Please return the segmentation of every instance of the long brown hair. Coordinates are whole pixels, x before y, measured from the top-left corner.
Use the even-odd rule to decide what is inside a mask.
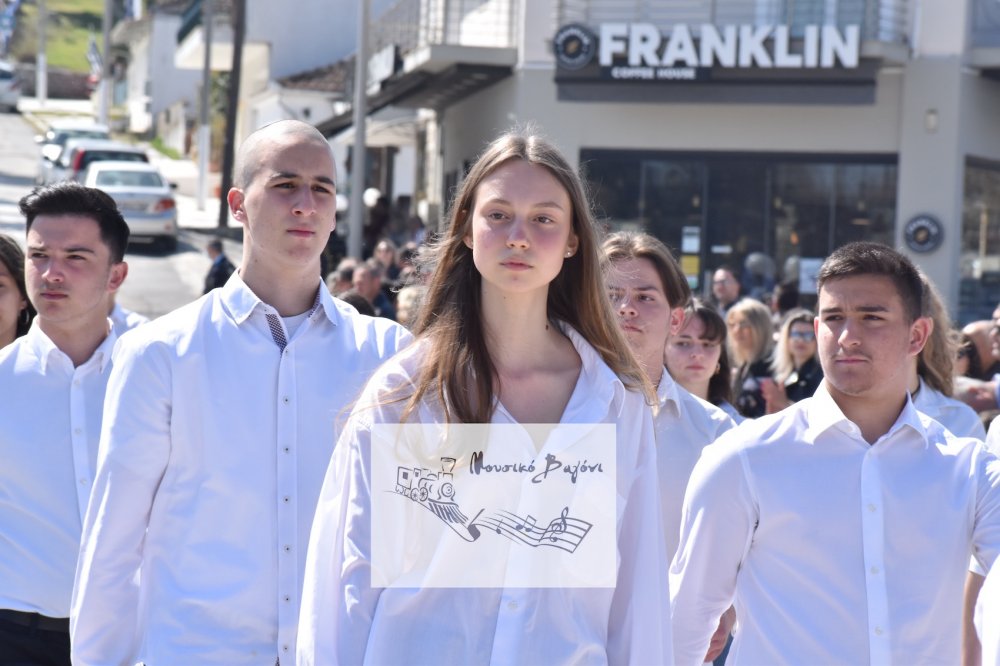
[[[952,396],[954,392],[954,364],[960,344],[960,333],[953,326],[942,299],[935,286],[921,270],[919,273],[923,288],[922,315],[931,319],[933,323],[933,327],[923,348],[918,356],[918,374],[929,386],[947,396]]]
[[[483,180],[507,161],[520,160],[545,168],[562,184],[572,204],[572,229],[578,239],[577,252],[565,260],[561,270],[548,287],[547,308],[549,320],[566,322],[593,346],[602,359],[629,389],[642,391],[651,405],[654,398],[653,390],[624,337],[605,292],[600,255],[599,236],[580,177],[552,144],[527,130],[507,132],[492,142],[478,158],[459,188],[450,208],[447,230],[432,246],[429,255],[432,272],[421,313],[412,330],[417,340],[427,338],[426,351],[402,417],[404,421],[425,396],[435,395],[448,422],[485,423],[491,421],[499,380],[490,352],[482,316],[481,290],[482,278],[475,266],[471,249],[465,245],[478,187]]]

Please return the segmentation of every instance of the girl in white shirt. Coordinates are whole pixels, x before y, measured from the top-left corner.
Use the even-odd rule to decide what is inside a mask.
[[[436,262],[421,313],[413,329],[417,342],[375,373],[339,440],[318,506],[307,560],[298,650],[298,663],[666,663],[672,661],[665,548],[661,537],[650,386],[621,333],[603,287],[595,225],[578,175],[552,145],[534,135],[511,133],[494,140],[470,170],[453,203],[448,226],[435,251]],[[477,459],[435,440],[458,428],[455,424],[487,424],[516,434],[503,450],[523,453],[520,462],[532,465],[504,522],[489,505],[469,503]],[[584,466],[600,458],[604,466],[584,480],[555,520],[530,497],[541,489],[555,488],[539,471],[571,456],[577,440],[564,434],[574,427],[612,433]],[[399,464],[395,487],[378,485],[386,453],[400,454],[401,424],[421,424],[433,443],[414,453],[427,463],[413,468]],[[581,566],[605,529],[611,574],[595,585]],[[431,541],[427,571],[413,565],[427,549],[424,507],[450,526]],[[576,583],[559,573],[557,585],[523,582],[547,565],[582,575]],[[608,483],[609,500],[587,510],[589,481]],[[412,510],[404,520],[389,524],[374,515],[373,504],[399,511],[404,504]],[[556,535],[575,534],[575,545],[556,550]],[[387,427],[395,439],[388,449],[378,446]],[[446,553],[458,554],[459,566],[441,565]],[[390,558],[377,561],[378,549],[388,541]],[[479,457],[501,450],[492,438]],[[542,429],[517,424],[560,424]],[[516,509],[535,505],[535,516]]]

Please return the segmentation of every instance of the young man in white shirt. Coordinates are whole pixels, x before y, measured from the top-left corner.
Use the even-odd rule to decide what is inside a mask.
[[[335,171],[330,146],[314,127],[297,121],[279,121],[253,133],[240,149],[228,202],[233,217],[244,225],[244,256],[238,275],[193,303],[130,332],[116,350],[116,371],[111,378],[93,497],[87,516],[71,614],[74,664],[147,663],[288,664],[294,659],[303,567],[311,521],[340,423],[371,373],[408,340],[408,333],[391,321],[364,317],[332,298],[320,279],[320,255],[335,224]]]
[[[684,310],[691,298],[691,292],[685,276],[665,245],[647,233],[617,232],[607,237],[603,244],[605,258],[610,264],[607,280],[609,294],[630,345],[657,391],[658,409],[654,420],[660,495],[667,554],[672,559],[678,544],[682,502],[690,474],[703,449],[736,424],[722,409],[693,395],[674,381],[664,365],[664,351],[668,338],[679,331],[684,321]],[[734,618],[733,611],[727,611],[721,619],[719,629],[705,657],[705,661],[713,661],[724,649]]]
[[[27,220],[25,282],[30,300],[38,312],[31,329],[0,352],[0,512],[0,663],[70,664],[69,611],[82,522],[94,476],[105,391],[111,367],[111,351],[116,339],[107,316],[110,298],[126,277],[128,267],[122,259],[130,231],[112,199],[100,191],[69,182],[35,190],[20,201],[20,210]]]
[[[922,285],[912,262],[890,248],[875,243],[851,243],[832,253],[818,273],[819,299],[815,327],[825,379],[813,397],[733,430],[705,450],[692,475],[683,510],[681,540],[670,574],[676,663],[697,664],[703,655],[719,613],[738,595],[738,627],[730,658],[733,663],[959,663],[963,585],[971,554],[989,568],[1000,551],[1000,463],[974,438],[959,438],[913,407],[907,391],[909,359],[921,351],[931,327],[921,312]]]

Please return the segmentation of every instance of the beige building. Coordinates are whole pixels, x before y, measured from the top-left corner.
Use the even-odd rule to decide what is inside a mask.
[[[1000,299],[1000,4],[995,0],[545,0],[403,0],[372,23],[369,103],[374,110],[388,106],[421,108],[417,142],[416,207],[435,224],[447,204],[448,195],[486,142],[512,124],[533,122],[579,164],[590,183],[595,207],[611,228],[642,228],[655,234],[675,249],[695,290],[705,290],[706,274],[723,263],[737,268],[749,293],[764,293],[780,281],[797,281],[808,294],[814,269],[838,244],[861,239],[884,241],[908,252],[938,284],[953,314],[963,321],[988,316]],[[331,135],[351,124],[345,113],[325,127]]]

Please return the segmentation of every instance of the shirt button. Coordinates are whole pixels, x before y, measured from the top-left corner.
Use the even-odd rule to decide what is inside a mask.
[[[289,503],[290,501],[290,497],[288,496],[283,497],[283,503]]]
[[[73,432],[75,433],[73,434],[79,435],[82,433],[82,429],[80,428],[75,428]]]
[[[870,572],[875,575],[879,574],[880,570],[878,567],[874,566],[872,568],[871,566]]]
[[[88,480],[87,479],[87,478],[82,477],[80,478],[79,479],[79,483],[82,485],[86,485]]]
[[[284,645],[283,644],[282,649],[284,652],[288,652],[289,651],[289,647],[288,645]]]
[[[290,602],[290,597],[289,595],[285,595],[284,597],[284,601],[287,603]]]
[[[517,610],[519,604],[515,601],[509,601],[507,605],[509,610]]]
[[[291,546],[289,545],[285,545],[284,547],[284,551],[288,554],[291,550]]]
[[[73,385],[78,387],[80,384],[81,383],[79,379],[77,379],[73,381]]]
[[[284,404],[288,404],[290,401],[289,397],[287,396],[283,396],[282,400]]]
[[[871,512],[876,512],[877,508],[875,505],[870,503],[867,507],[870,513]]]
[[[290,453],[290,447],[286,446],[287,447],[283,447],[283,452],[287,454]]]
[[[874,629],[874,633],[878,636],[880,636],[884,633],[881,627],[876,626]]]

